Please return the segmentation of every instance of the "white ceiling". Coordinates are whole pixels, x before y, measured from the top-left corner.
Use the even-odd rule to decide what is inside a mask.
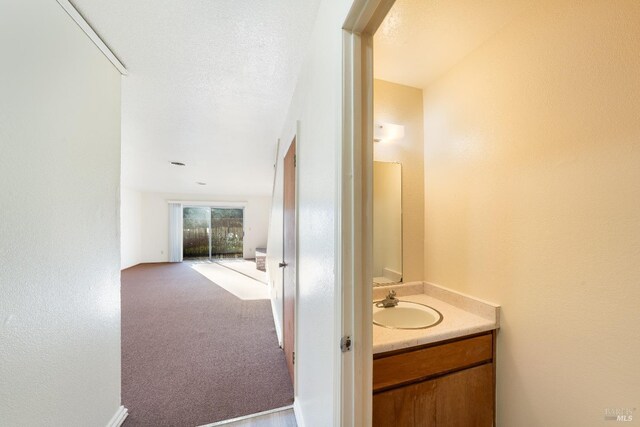
[[[122,167],[123,185],[141,190],[180,193],[200,193],[241,196],[271,193],[276,144],[293,92],[305,49],[320,0],[190,0],[186,1],[164,0],[72,0],[74,5],[124,64],[130,73],[122,80]],[[170,161],[183,161],[187,167],[171,166]],[[206,186],[197,186],[196,181],[207,182]]]
[[[397,0],[374,37],[374,74],[376,78],[419,88],[425,88],[434,80],[443,74],[478,47],[512,20],[518,14],[523,12],[525,7],[532,0]]]

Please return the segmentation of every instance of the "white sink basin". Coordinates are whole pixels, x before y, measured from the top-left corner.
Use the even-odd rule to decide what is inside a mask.
[[[384,308],[378,302],[374,303],[373,310],[373,323],[380,326],[393,329],[423,329],[435,326],[441,322],[443,318],[442,314],[433,308],[423,304],[405,301],[399,301],[398,305],[394,307]]]

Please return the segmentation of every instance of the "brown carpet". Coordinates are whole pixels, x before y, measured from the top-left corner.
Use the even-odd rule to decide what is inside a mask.
[[[124,426],[195,426],[289,405],[293,400],[293,391],[283,353],[278,344],[269,300],[247,301],[240,300],[190,268],[188,263],[176,264],[144,264],[122,271],[122,402],[130,412]]]

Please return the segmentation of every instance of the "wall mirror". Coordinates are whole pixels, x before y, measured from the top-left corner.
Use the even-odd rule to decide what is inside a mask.
[[[402,282],[403,271],[402,236],[402,165],[397,162],[385,162],[375,161],[373,171],[373,255],[374,259],[373,266],[373,286],[379,286]]]

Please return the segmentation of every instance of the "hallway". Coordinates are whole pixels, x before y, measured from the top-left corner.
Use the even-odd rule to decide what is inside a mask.
[[[289,405],[293,402],[293,390],[288,374],[283,353],[278,345],[269,299],[241,300],[196,271],[189,262],[184,263],[143,264],[122,271],[122,401],[130,412],[124,426],[196,426]],[[227,270],[245,281],[248,277]],[[255,280],[255,286],[267,286]]]

